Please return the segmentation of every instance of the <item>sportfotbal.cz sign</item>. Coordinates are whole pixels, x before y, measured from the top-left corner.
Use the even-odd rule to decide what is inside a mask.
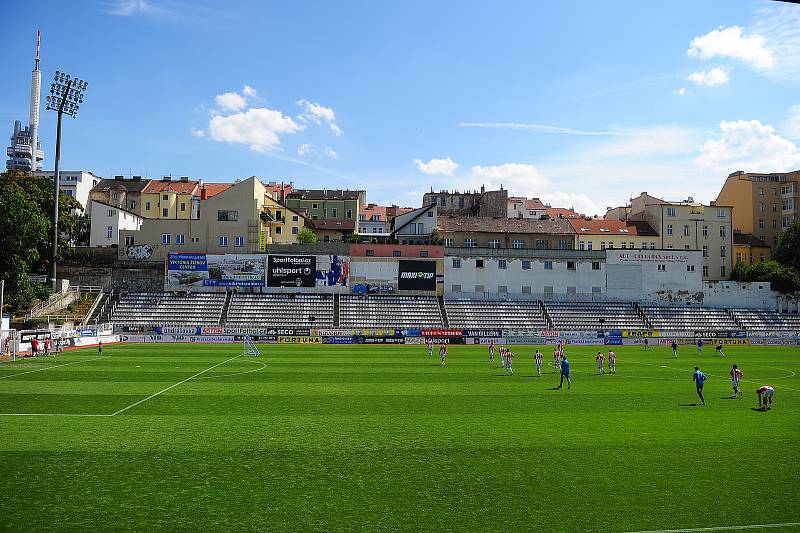
[[[436,261],[399,260],[398,269],[398,290],[427,291],[436,291]]]
[[[316,256],[287,255],[268,255],[267,280],[267,287],[289,287],[308,288],[316,286]]]

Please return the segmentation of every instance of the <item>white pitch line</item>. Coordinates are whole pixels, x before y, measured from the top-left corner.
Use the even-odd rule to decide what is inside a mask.
[[[767,524],[758,524],[731,526],[706,527],[702,528],[665,529],[655,530],[629,531],[625,533],[680,533],[725,531],[738,530],[765,529],[800,526],[800,522],[793,522],[789,523]]]
[[[41,368],[17,373],[10,375],[0,377],[0,380],[10,378],[21,375],[42,371],[54,368],[66,366],[81,363],[107,358],[109,356],[102,356],[80,361],[74,361],[69,363],[65,363],[57,365],[48,366]]]
[[[231,358],[216,364],[183,380],[178,382],[147,397],[123,408],[107,416],[115,416],[122,413],[147,401],[182,384],[204,373],[241,356],[240,354]]]
[[[86,414],[64,413],[0,413],[0,416],[43,416],[66,417],[107,417],[114,416],[111,414]]]

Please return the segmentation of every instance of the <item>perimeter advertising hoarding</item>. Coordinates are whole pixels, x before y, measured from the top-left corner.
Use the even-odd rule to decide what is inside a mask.
[[[268,255],[267,278],[267,286],[275,288],[285,287],[306,288],[312,288],[316,286],[316,256],[289,255]]]
[[[189,290],[198,288],[221,287],[263,287],[265,274],[265,256],[252,254],[219,254],[215,255],[200,253],[169,253],[167,261],[167,290]]]
[[[421,260],[400,260],[398,267],[398,290],[419,291],[436,291],[436,261],[429,260],[425,261]]]

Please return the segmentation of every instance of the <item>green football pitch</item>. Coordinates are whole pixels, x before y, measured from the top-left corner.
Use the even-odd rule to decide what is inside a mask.
[[[240,357],[241,345],[106,345],[102,358],[93,350],[72,351],[56,358],[0,363],[0,529],[10,531],[216,530],[417,531],[631,531],[716,528],[782,531],[800,531],[800,348],[729,347],[724,359],[683,346],[676,361],[668,348],[617,347],[617,375],[597,375],[593,347],[568,347],[573,382],[571,390],[556,390],[557,378],[549,364],[553,347],[546,348],[543,377],[535,376],[531,347],[515,347],[514,376],[505,377],[498,362],[488,363],[486,347],[451,345],[445,367],[422,346],[267,345],[259,357]],[[705,408],[700,406],[690,377],[695,363],[708,374]],[[755,388],[766,383],[776,388],[773,410],[757,412]],[[732,399],[728,372],[733,362],[744,370],[744,399]]]

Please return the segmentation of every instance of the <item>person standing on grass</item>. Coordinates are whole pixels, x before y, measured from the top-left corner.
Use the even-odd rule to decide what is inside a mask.
[[[739,385],[740,381],[743,376],[743,372],[734,364],[731,369],[730,374],[732,382],[733,394],[733,398],[742,397],[742,392]]]
[[[695,366],[692,381],[696,382],[696,390],[699,397],[701,401],[701,405],[705,406],[703,391],[704,383],[707,379],[707,377],[704,373],[699,370],[699,367]]]
[[[604,375],[604,360],[605,358],[603,352],[599,350],[596,356],[596,361],[598,368],[598,374],[602,375],[603,373]]]
[[[769,385],[764,385],[756,390],[759,402],[759,408],[765,411],[771,409],[774,392],[774,388]]]
[[[39,347],[39,343],[38,339],[34,337],[31,341],[31,346],[32,354],[35,358],[37,356]]]
[[[541,371],[543,356],[543,354],[537,349],[535,355],[534,353],[534,358],[538,377],[539,376],[541,376]]]
[[[671,346],[673,353],[673,358],[676,358],[677,360],[678,348],[677,340],[673,340]]]
[[[44,355],[47,356],[49,355],[49,351],[50,345],[49,339],[45,339],[43,342],[44,351]]]
[[[561,389],[565,378],[566,378],[568,387],[566,388],[571,389],[570,370],[570,366],[568,360],[565,355],[561,361],[560,366],[561,380],[559,386],[556,388]]]
[[[608,361],[609,373],[615,374],[616,372],[616,365],[615,367],[616,359],[615,351],[609,350],[608,357]]]
[[[703,343],[702,339],[698,339],[697,344],[698,355],[702,356],[703,344]]]
[[[102,349],[103,349],[102,345],[102,341],[99,340],[98,343],[98,355],[102,355]]]
[[[441,344],[439,350],[441,358],[441,365],[444,366],[446,361],[447,349],[447,345],[445,344]]]
[[[645,351],[649,351],[649,342],[648,337],[645,336],[644,339],[644,347]]]
[[[431,355],[432,357],[433,349],[433,340],[430,336],[426,341],[428,353],[429,358]]]
[[[494,356],[495,346],[493,340],[490,340],[488,351],[489,351],[489,362],[493,362]]]
[[[722,357],[724,357],[724,354],[722,350],[723,348],[723,343],[721,342],[719,342],[715,349],[715,356]]]
[[[509,374],[513,375],[513,367],[512,369],[513,356],[514,356],[512,351],[508,350],[506,354],[506,375],[508,376]]]

